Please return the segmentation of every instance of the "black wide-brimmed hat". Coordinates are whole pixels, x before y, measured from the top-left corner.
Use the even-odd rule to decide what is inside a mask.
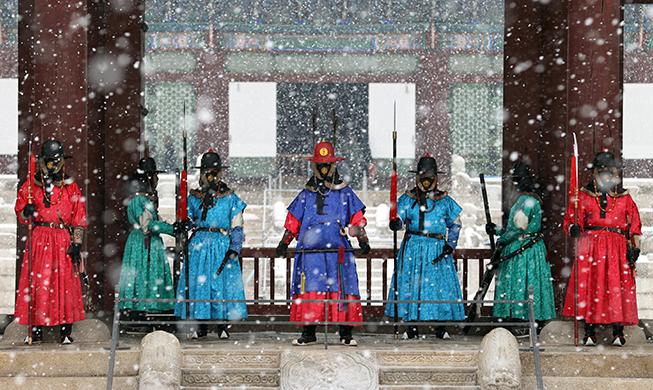
[[[588,165],[588,169],[618,168],[619,169],[622,167],[621,162],[615,157],[613,153],[609,152],[599,152],[594,158],[591,164]]]
[[[201,158],[200,166],[196,166],[195,168],[202,169],[209,169],[214,168],[219,169],[228,168],[228,166],[222,165],[221,158],[216,152],[210,151],[203,154]]]
[[[165,171],[157,170],[157,168],[156,163],[154,159],[150,157],[145,157],[141,159],[140,159],[138,163],[137,173],[140,174],[163,173],[167,172]]]
[[[530,166],[524,162],[517,160],[512,166],[510,170],[510,174],[513,179],[518,178],[525,178],[530,177],[530,178],[534,177],[534,173]]]
[[[41,149],[41,154],[37,157],[45,159],[54,159],[65,158],[63,159],[71,158],[71,156],[65,155],[64,150],[63,144],[59,141],[54,139],[49,139],[42,144]]]
[[[416,170],[409,170],[410,173],[422,174],[429,173],[436,175],[440,173],[446,173],[442,171],[438,171],[438,167],[435,158],[428,156],[424,156],[419,159]]]

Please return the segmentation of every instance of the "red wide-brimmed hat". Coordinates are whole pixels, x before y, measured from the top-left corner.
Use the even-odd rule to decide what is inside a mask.
[[[317,163],[332,163],[344,160],[346,159],[342,157],[335,156],[335,152],[334,147],[331,142],[325,141],[315,144],[313,156],[306,157],[306,160]]]

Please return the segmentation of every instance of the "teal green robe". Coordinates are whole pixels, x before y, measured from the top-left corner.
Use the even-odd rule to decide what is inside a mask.
[[[546,258],[547,253],[544,242],[540,239],[537,243],[520,254],[501,263],[498,268],[496,277],[495,300],[528,300],[528,290],[531,285],[534,289],[534,303],[535,319],[541,321],[552,319],[556,317],[550,267]],[[531,237],[541,231],[542,213],[540,200],[531,194],[521,194],[511,209],[507,227],[498,231],[499,238],[498,242],[505,245],[501,256],[505,256],[516,251],[529,242]],[[529,306],[525,304],[494,303],[493,317],[528,320],[529,316]]]
[[[122,269],[120,277],[119,290],[121,298],[174,299],[174,294],[171,270],[165,254],[165,247],[160,234],[173,234],[173,226],[159,219],[158,213],[152,201],[146,195],[136,195],[129,201],[127,209],[128,220],[132,227],[125,246],[122,263]],[[153,312],[172,310],[175,302],[120,302],[120,309]],[[146,240],[149,235],[149,260]]]

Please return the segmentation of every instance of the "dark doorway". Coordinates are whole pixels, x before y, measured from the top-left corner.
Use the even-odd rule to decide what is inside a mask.
[[[340,164],[340,172],[346,180],[356,186],[360,185],[371,161],[368,133],[368,114],[369,100],[367,84],[300,83],[280,83],[277,87],[277,149],[279,157],[279,169],[286,174],[305,175],[307,166],[302,157],[312,153],[313,144],[321,140],[335,141],[337,153],[348,159]],[[336,132],[334,130],[333,115],[337,118]]]

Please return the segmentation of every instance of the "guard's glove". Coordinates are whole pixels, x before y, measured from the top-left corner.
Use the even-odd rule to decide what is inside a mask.
[[[581,233],[581,229],[579,225],[574,224],[569,227],[569,233],[572,238],[576,238],[580,237]]]
[[[285,257],[287,253],[288,248],[288,244],[284,243],[286,242],[280,241],[275,251],[276,258],[277,257]]]
[[[69,248],[67,254],[71,257],[73,266],[75,273],[79,272],[79,270],[81,263],[82,259],[81,254],[81,244],[77,243],[72,243]]]
[[[35,215],[36,211],[36,206],[33,204],[28,204],[23,208],[22,213],[23,217],[27,219],[27,218],[32,217]]]
[[[635,264],[639,257],[640,253],[640,249],[635,247],[630,247],[630,245],[627,249],[626,257],[631,268],[635,266]]]
[[[360,250],[358,251],[360,255],[366,255],[370,253],[371,249],[370,245],[368,240],[360,240],[358,241]]]
[[[496,235],[497,228],[496,224],[492,223],[488,223],[485,225],[485,229],[486,233],[490,236],[492,236]]]
[[[403,227],[403,222],[400,218],[396,218],[389,221],[389,229],[393,231],[398,231],[402,229]]]
[[[173,223],[173,230],[175,235],[184,233],[189,231],[192,227],[192,222],[190,221],[178,221]]]
[[[443,254],[446,256],[453,254],[454,250],[454,248],[448,244],[445,244],[442,250],[442,254]]]
[[[238,257],[239,255],[239,253],[234,250],[230,249],[226,252],[224,259],[226,260],[230,259],[234,259]]]

